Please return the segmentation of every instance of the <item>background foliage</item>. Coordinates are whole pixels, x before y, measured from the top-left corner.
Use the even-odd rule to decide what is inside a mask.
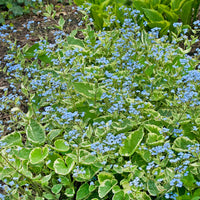
[[[41,1],[39,0],[0,0],[0,12],[1,10],[0,17],[0,24],[4,23],[5,22],[5,18],[11,19],[17,16],[19,16],[25,14],[30,13],[30,8],[34,8],[32,10],[34,13],[38,7],[38,3],[42,3],[42,0]]]

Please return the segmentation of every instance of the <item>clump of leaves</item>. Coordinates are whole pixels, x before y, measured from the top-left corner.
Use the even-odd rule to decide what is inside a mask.
[[[153,29],[147,33],[133,20],[133,16],[139,16],[138,11],[125,10],[123,10],[125,18],[121,28],[110,31],[103,31],[95,32],[89,25],[82,31],[86,39],[80,40],[74,37],[76,30],[68,36],[62,31],[55,32],[55,44],[49,44],[47,40],[42,39],[31,47],[26,46],[21,49],[16,49],[13,53],[4,57],[8,63],[3,70],[11,77],[12,93],[8,93],[7,88],[1,100],[1,111],[10,111],[12,115],[12,122],[13,126],[11,134],[1,138],[0,167],[0,179],[4,184],[3,188],[8,194],[8,199],[75,199],[80,200],[115,199],[167,199],[171,198],[190,199],[199,199],[199,187],[200,183],[199,170],[200,163],[199,158],[200,149],[199,140],[200,118],[200,97],[198,92],[200,88],[200,72],[194,69],[198,61],[185,54],[196,39],[190,40],[183,34],[179,37],[172,36],[172,44],[166,35],[159,39],[157,29]],[[20,104],[27,99],[28,113],[21,110]],[[185,41],[186,49],[181,49],[176,42]],[[18,95],[18,89],[24,95]],[[183,31],[180,26],[178,31]]]

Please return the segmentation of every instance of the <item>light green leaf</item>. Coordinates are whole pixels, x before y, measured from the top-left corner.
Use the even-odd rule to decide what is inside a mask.
[[[166,19],[171,22],[175,22],[178,21],[178,17],[179,18],[177,14],[173,11],[166,5],[162,4],[158,4],[160,5],[156,5],[158,6],[158,10],[160,13],[164,13],[165,14],[167,18]]]
[[[104,182],[105,180],[110,179],[110,180],[114,179],[114,175],[110,173],[106,172],[100,172],[98,175],[98,180],[100,184]]]
[[[19,145],[22,146],[22,143],[21,134],[17,132],[14,132],[1,138],[0,143],[0,147],[6,147]]]
[[[42,177],[41,182],[42,185],[44,186],[48,186],[50,180],[52,176],[52,173],[51,173],[47,175]]]
[[[61,152],[65,152],[69,150],[69,144],[63,139],[59,139],[55,141],[54,144],[55,148],[53,148],[57,151]]]
[[[84,183],[86,184],[81,185],[77,192],[76,199],[77,200],[85,199],[90,193],[89,190],[89,184],[88,183]]]
[[[163,135],[159,135],[154,133],[149,132],[151,133],[148,133],[148,137],[146,141],[147,144],[152,145],[159,145],[165,141],[164,136]]]
[[[86,82],[75,82],[77,83],[73,83],[74,89],[79,93],[84,96],[94,100],[96,97],[96,100],[100,100],[101,95],[102,97],[103,91],[101,88],[96,88],[95,90],[95,84],[90,83]]]
[[[110,191],[111,189],[112,191],[112,188],[116,185],[118,181],[115,179],[113,179],[111,180],[108,179],[106,180],[102,183],[100,185],[98,189],[99,197],[102,198],[106,196]]]
[[[63,27],[65,23],[65,21],[63,17],[61,15],[60,18],[58,22],[59,26],[63,29]]]
[[[117,133],[122,132],[126,132],[130,131],[133,127],[134,126],[138,125],[137,124],[135,121],[127,119],[126,119],[124,120],[122,121],[124,122],[113,122],[111,126]]]
[[[68,197],[73,197],[75,193],[74,188],[68,188],[66,189],[64,194]]]
[[[157,187],[155,182],[153,180],[149,180],[147,183],[147,186],[148,192],[151,194],[149,195],[156,196],[159,194],[159,191]]]
[[[54,169],[57,174],[66,175],[70,173],[73,168],[75,163],[72,158],[68,157],[67,157],[65,161],[63,159],[59,158],[55,160],[54,165]],[[67,163],[67,167],[66,165]]]
[[[62,130],[58,129],[53,129],[55,130],[51,130],[47,136],[49,140],[53,141],[54,139],[62,133]]]
[[[124,192],[122,190],[114,194],[113,198],[111,199],[114,200],[121,200],[119,199],[123,200],[124,198]]]
[[[37,147],[33,149],[30,153],[29,157],[30,161],[32,164],[36,164],[42,162],[48,155],[49,150],[47,146],[46,146],[43,148]]]
[[[26,131],[27,139],[31,142],[35,143],[36,144],[41,144],[45,142],[46,138],[45,132],[42,126],[36,121],[32,119],[31,118],[30,123],[27,128]]]
[[[29,159],[29,155],[32,149],[26,148],[19,148],[21,149],[13,150],[15,155],[19,158],[23,160],[28,160]]]
[[[56,184],[55,186],[54,184],[51,190],[54,194],[58,194],[61,190],[62,188],[62,184]]]
[[[80,163],[84,164],[89,165],[95,162],[96,157],[93,155],[91,155],[91,153],[85,150],[80,150]]]
[[[172,149],[176,150],[174,151],[183,152],[188,152],[188,145],[194,145],[195,143],[195,142],[186,137],[183,136],[181,137],[176,138],[174,142],[173,143]]]
[[[151,9],[143,8],[144,13],[146,17],[151,21],[149,22],[163,21],[164,19],[162,15],[157,11],[153,9]]]
[[[158,126],[150,124],[146,124],[144,125],[145,129],[146,129],[150,132],[155,133],[158,135],[160,135],[160,130],[162,129]]]
[[[121,147],[119,151],[122,156],[131,156],[136,150],[141,141],[142,141],[144,134],[143,128],[139,128],[139,129],[131,133],[130,134],[124,141],[123,144],[125,145]]]
[[[151,101],[159,101],[165,98],[163,94],[165,93],[162,91],[156,90],[155,89],[151,95]]]

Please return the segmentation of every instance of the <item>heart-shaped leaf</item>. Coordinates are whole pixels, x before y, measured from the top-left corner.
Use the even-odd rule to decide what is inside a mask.
[[[54,144],[55,148],[54,148],[56,151],[65,152],[69,150],[69,145],[66,141],[62,139],[59,139],[55,141]]]
[[[54,169],[57,174],[66,175],[70,173],[70,172],[73,168],[75,163],[72,158],[68,157],[67,157],[65,161],[63,159],[59,158],[55,160],[54,165]]]
[[[46,146],[43,148],[37,147],[33,149],[30,153],[29,157],[30,161],[32,164],[36,164],[42,162],[48,155],[49,150],[47,146]]]

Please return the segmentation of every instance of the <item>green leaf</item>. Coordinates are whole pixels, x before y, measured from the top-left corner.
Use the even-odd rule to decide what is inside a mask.
[[[96,97],[96,100],[100,100],[101,97],[103,93],[103,90],[100,88],[96,88],[95,90],[95,84],[90,83],[86,82],[75,82],[77,83],[73,83],[74,89],[79,93],[84,96],[94,100]]]
[[[89,165],[95,162],[96,157],[93,155],[91,155],[91,153],[85,150],[80,150],[80,163],[83,164]]]
[[[73,197],[75,193],[74,188],[68,188],[66,189],[64,194],[68,197]]]
[[[182,6],[181,11],[181,20],[183,23],[183,25],[188,24],[190,25],[192,16],[192,8],[194,0],[189,0],[191,1],[188,1]]]
[[[41,182],[42,185],[44,186],[48,186],[50,180],[52,176],[52,173],[51,173],[47,175],[42,177]]]
[[[47,146],[46,146],[43,148],[37,147],[33,149],[30,153],[29,157],[30,161],[32,164],[36,164],[42,162],[48,155],[49,150]]]
[[[167,5],[159,4],[160,5],[156,5],[158,6],[158,10],[160,13],[164,13],[166,15],[166,19],[171,22],[175,22],[178,21],[178,17],[179,18],[177,14],[168,7]]]
[[[170,26],[170,22],[166,20],[161,20],[163,21],[157,21],[149,23],[148,24],[149,27],[152,28],[157,27],[161,28],[160,34],[162,35],[166,34]]]
[[[50,58],[46,55],[39,55],[38,58],[43,62],[47,64],[50,64],[51,62],[51,58]]]
[[[49,132],[47,136],[50,141],[52,141],[58,136],[62,133],[62,130],[58,129],[53,129],[55,130],[52,130]]]
[[[133,3],[134,7],[138,10],[143,11],[143,8],[150,8],[149,2],[148,4],[146,1],[136,0],[134,0]]]
[[[23,15],[23,8],[20,6],[14,5],[16,6],[13,6],[8,10],[12,11],[15,16]]]
[[[62,157],[58,154],[54,152],[54,153],[48,155],[47,159],[45,160],[47,160],[46,163],[47,167],[51,169],[52,170],[54,170],[54,166],[53,165],[56,159],[60,158]]]
[[[56,184],[55,186],[54,184],[51,190],[54,194],[58,194],[61,190],[62,188],[62,184]]]
[[[67,41],[69,45],[77,46],[83,48],[84,48],[84,44],[82,40],[74,38],[75,37],[69,37],[71,36],[67,37]]]
[[[42,126],[36,121],[32,119],[31,118],[30,123],[27,128],[26,131],[27,139],[31,142],[35,143],[36,144],[41,144],[45,142],[46,138],[45,132]]]
[[[145,193],[147,192],[142,192],[137,195],[137,200],[151,200],[151,197],[147,194]]]
[[[151,22],[163,21],[164,19],[162,15],[157,11],[153,9],[151,9],[143,8],[144,13],[145,15],[150,21]]]
[[[59,139],[55,141],[54,144],[55,147],[54,148],[55,150],[61,152],[65,152],[69,150],[69,144],[63,139]]]
[[[183,136],[181,137],[176,138],[174,142],[173,143],[172,149],[173,149],[178,152],[188,152],[188,145],[194,145],[195,143],[195,142],[186,137]]]
[[[159,101],[165,98],[163,94],[164,94],[164,92],[159,90],[154,90],[152,94],[151,95],[150,99],[152,100],[150,101]]]
[[[49,193],[43,193],[43,197],[45,197],[45,199],[51,200],[55,200],[55,196],[53,194]]]
[[[58,22],[59,26],[63,29],[63,27],[65,23],[65,21],[63,17],[61,15],[60,18]]]
[[[54,169],[57,174],[66,175],[70,173],[73,168],[75,163],[72,158],[68,157],[67,157],[65,161],[63,159],[59,158],[55,160],[54,165]],[[67,163],[67,167],[66,165]]]
[[[157,187],[155,182],[153,180],[149,180],[147,183],[147,189],[150,194],[150,195],[155,196],[157,196],[159,193],[159,191]]]
[[[114,179],[114,175],[110,173],[106,172],[100,172],[98,175],[98,180],[100,184],[104,182],[106,180],[110,179],[110,180]]]
[[[144,136],[144,133],[143,128],[139,128],[139,129],[131,133],[130,134],[124,141],[123,144],[124,146],[121,147],[119,151],[122,156],[131,156],[136,150],[138,146],[142,140]]]
[[[89,190],[89,184],[88,183],[84,183],[86,184],[81,185],[77,192],[76,199],[77,200],[85,199],[90,193]]]
[[[158,126],[150,124],[146,124],[144,125],[145,129],[146,129],[150,132],[155,133],[158,135],[160,135],[160,130],[162,129]]]
[[[195,190],[192,197],[193,197],[191,200],[199,200],[200,198],[200,188],[199,188]],[[199,199],[198,199],[198,198],[199,198]]]
[[[14,154],[19,158],[23,160],[28,160],[29,159],[29,155],[32,149],[27,148],[24,148],[20,149],[14,150]]]
[[[189,0],[171,0],[171,3],[170,3],[172,10],[176,11],[177,13],[179,11],[184,4],[184,3],[188,1]]]
[[[154,133],[150,133],[152,132],[148,133],[148,139],[147,137],[146,143],[150,145],[159,145],[165,141],[164,136],[162,135],[158,135]]]
[[[113,200],[120,200],[124,199],[124,192],[122,191],[118,191],[120,192],[115,193],[112,199]]]
[[[100,198],[104,198],[112,189],[117,183],[118,181],[116,179],[108,180],[110,179],[106,180],[102,183],[100,185],[98,189],[99,196]]]
[[[0,143],[0,147],[4,147],[15,146],[17,145],[22,146],[22,141],[21,134],[17,132],[14,132],[1,138]]]
[[[38,51],[39,47],[39,43],[37,43],[33,45],[25,52],[24,56],[25,54],[25,58],[32,58],[36,56],[34,54],[36,53],[33,51],[37,49]]]
[[[196,188],[196,184],[195,183],[196,181],[193,174],[190,172],[189,172],[187,176],[182,176],[184,177],[180,180],[183,182],[184,186],[185,187],[190,191]]]
[[[136,126],[137,124],[135,121],[127,119],[126,119],[124,120],[122,121],[124,122],[113,122],[111,126],[117,133],[122,132],[127,132],[131,130],[132,130],[133,126]]]

